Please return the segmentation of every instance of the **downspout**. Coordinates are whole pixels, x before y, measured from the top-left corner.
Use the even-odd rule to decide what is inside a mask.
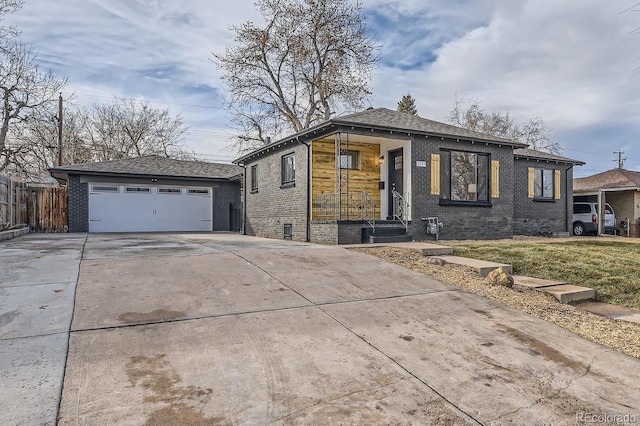
[[[242,190],[243,196],[243,202],[242,200],[243,208],[242,219],[241,230],[240,234],[242,235],[246,235],[246,212],[247,206],[246,208],[247,202],[246,204],[247,196],[247,186],[246,171],[247,169],[245,164],[240,165],[243,167],[243,192]]]
[[[306,208],[306,237],[305,241],[310,242],[311,203],[311,160],[310,156],[311,150],[310,151],[311,144],[300,140],[300,136],[296,137],[296,138],[299,143],[306,145],[307,149],[307,176],[306,183],[307,187]]]

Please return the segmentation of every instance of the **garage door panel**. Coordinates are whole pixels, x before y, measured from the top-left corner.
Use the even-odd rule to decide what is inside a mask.
[[[116,193],[112,187],[104,192],[99,189],[109,188],[103,184],[95,185],[90,184],[89,205],[89,232],[182,231],[212,231],[212,198],[210,189],[187,187],[178,188],[154,187],[148,187],[148,193],[141,189],[143,187],[120,185]]]

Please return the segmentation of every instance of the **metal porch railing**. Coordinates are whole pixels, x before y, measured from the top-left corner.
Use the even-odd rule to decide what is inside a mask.
[[[317,195],[315,200],[316,216],[327,220],[359,220],[367,222],[370,227],[375,231],[376,203],[366,191],[348,191],[340,194],[336,193],[323,194]]]
[[[405,197],[396,191],[394,189],[392,193],[393,203],[393,217],[401,222],[408,231],[408,224],[409,204]]]

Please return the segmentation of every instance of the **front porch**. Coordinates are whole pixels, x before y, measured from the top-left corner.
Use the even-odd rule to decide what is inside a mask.
[[[369,242],[369,236],[378,236],[385,234],[390,237],[403,235],[402,240],[411,240],[407,233],[411,217],[409,201],[411,192],[411,140],[378,137],[346,133],[339,133],[311,142],[311,210],[310,241],[332,244],[348,244]],[[396,228],[402,228],[402,233],[396,232]]]

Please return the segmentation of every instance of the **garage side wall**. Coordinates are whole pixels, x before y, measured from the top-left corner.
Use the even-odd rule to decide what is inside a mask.
[[[69,232],[88,232],[89,228],[89,210],[88,189],[88,185],[85,181],[83,184],[79,175],[69,175],[68,188],[68,226]]]
[[[241,212],[240,185],[240,181],[235,182],[220,182],[218,187],[213,189],[213,231],[233,231],[237,232],[240,230]]]

